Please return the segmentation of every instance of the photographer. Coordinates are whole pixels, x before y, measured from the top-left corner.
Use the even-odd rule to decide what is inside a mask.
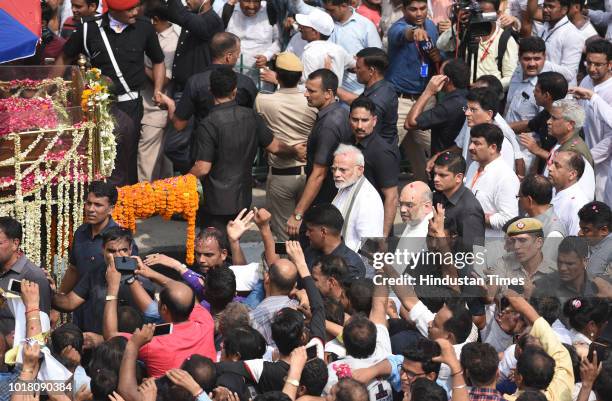
[[[435,47],[438,37],[437,26],[427,17],[428,9],[427,0],[403,0],[403,6],[404,16],[392,25],[388,32],[388,52],[390,64],[386,74],[386,79],[395,86],[398,96],[398,126],[399,142],[404,149],[406,158],[410,160],[415,180],[428,181],[428,176],[425,169],[427,158],[431,152],[431,132],[413,128],[407,132],[403,125],[410,110],[424,90],[431,77],[439,73],[441,58],[439,50]],[[433,98],[424,108],[429,110],[434,104]]]
[[[505,90],[507,90],[518,61],[518,46],[515,36],[518,36],[512,27],[504,27],[504,22],[501,18],[496,21],[489,22],[491,28],[489,33],[478,38],[478,47],[476,77],[487,75],[492,75],[500,80]],[[441,50],[448,52],[455,52],[456,35],[462,37],[462,33],[451,29],[442,33],[437,42],[437,47]],[[486,0],[478,2],[481,13],[499,13],[499,0]],[[467,29],[470,35],[470,20],[474,14],[465,15],[475,10],[459,10],[459,16],[461,23],[460,31]],[[468,60],[471,68],[474,64]],[[483,21],[482,25],[487,24]],[[470,40],[466,36],[466,40]]]

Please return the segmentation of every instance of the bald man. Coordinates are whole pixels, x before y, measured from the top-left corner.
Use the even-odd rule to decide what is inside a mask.
[[[431,190],[425,182],[419,181],[415,181],[406,185],[402,190],[400,196],[400,215],[406,226],[400,237],[426,237],[428,230],[428,225],[429,221],[433,216],[433,195]]]
[[[286,307],[297,307],[298,303],[288,297],[297,282],[298,273],[297,268],[294,263],[287,259],[278,259],[271,264],[268,271],[264,271],[264,286],[266,297],[255,309],[250,312],[251,325],[263,335],[268,345],[274,346],[275,344],[272,338],[271,327],[271,323],[276,312]]]
[[[196,302],[193,290],[186,284],[165,278],[165,280],[153,280],[163,285],[158,302],[151,300],[142,288],[138,288],[139,284],[132,283],[135,298],[142,298],[136,301],[140,306],[146,301],[145,316],[154,316],[156,308],[162,322],[172,323],[171,333],[154,336],[141,346],[138,352],[138,359],[144,362],[149,375],[157,378],[164,375],[166,371],[180,367],[185,360],[193,354],[198,354],[216,361],[216,352],[214,342],[214,322],[209,312]],[[107,279],[109,285],[104,312],[104,333],[105,339],[118,335],[117,318],[117,285],[110,284],[119,282],[121,274],[113,267],[108,267],[107,272]],[[138,258],[138,265],[137,274],[142,274],[149,269]]]

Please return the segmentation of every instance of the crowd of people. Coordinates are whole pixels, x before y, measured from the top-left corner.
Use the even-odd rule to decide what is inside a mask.
[[[187,0],[185,5],[178,0],[43,0],[43,40],[31,63],[53,61],[59,74],[82,53],[112,81],[118,152],[112,177],[88,184],[82,226],[74,228],[67,267],[59,277],[32,263],[20,248],[24,236],[19,221],[0,216],[0,401],[252,401],[608,401],[612,399],[612,329],[607,326],[612,310],[612,5],[580,0],[487,0],[454,3],[447,0]],[[201,179],[202,194],[193,265],[187,266],[179,256],[159,253],[140,254],[130,230],[119,226],[112,217],[120,186],[188,172]],[[253,164],[259,153],[268,157],[265,208],[252,208]],[[260,260],[247,260],[240,240],[255,225],[265,248]]]

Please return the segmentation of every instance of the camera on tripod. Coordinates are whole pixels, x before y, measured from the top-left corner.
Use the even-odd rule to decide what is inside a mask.
[[[451,20],[455,25],[458,19],[461,27],[460,30],[465,32],[465,39],[472,40],[491,34],[494,28],[494,24],[497,19],[497,14],[494,12],[483,12],[480,7],[479,3],[475,0],[458,0],[451,6]]]

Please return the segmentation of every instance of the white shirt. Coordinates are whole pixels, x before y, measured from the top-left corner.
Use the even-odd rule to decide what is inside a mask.
[[[567,81],[570,87],[576,85],[576,76],[584,45],[585,40],[583,35],[569,20],[566,15],[551,28],[549,21],[543,24],[541,29],[534,27],[535,34],[545,40],[546,48],[546,58],[554,63],[567,67],[572,73],[571,80]]]
[[[594,200],[595,190],[595,173],[593,168],[584,156],[581,156],[585,164],[584,172],[578,181],[578,186],[582,189],[583,195],[587,198],[589,202]],[[561,144],[556,144],[551,151],[551,154],[553,154],[560,148]],[[547,164],[542,176],[549,177],[549,169]],[[553,187],[553,195],[557,192]],[[570,233],[569,235],[575,235]],[[552,157],[549,159],[552,160]]]
[[[501,229],[506,222],[512,218],[518,215],[518,202],[515,196],[518,194],[520,185],[519,180],[515,173],[507,167],[500,156],[489,163],[484,167],[483,171],[478,174],[478,170],[481,165],[477,162],[472,163],[467,171],[465,183],[468,188],[472,191],[480,203],[485,214],[490,214],[490,220],[491,228],[485,229],[485,238],[503,238],[503,233]]]
[[[605,38],[610,41],[612,41],[612,0],[606,0],[605,5],[605,11],[597,10],[588,10],[588,15],[592,23],[596,25],[607,25],[607,30]]]
[[[559,338],[560,341],[565,344],[572,345],[572,336],[570,330],[568,330],[566,326],[558,319],[553,322],[554,323],[550,326],[555,332]]]
[[[279,52],[281,48],[278,36],[278,29],[276,25],[272,26],[269,22],[266,7],[266,2],[262,0],[260,9],[255,16],[248,17],[244,14],[239,6],[236,6],[228,24],[226,31],[234,34],[240,38],[241,44],[241,50],[244,66],[251,67],[255,64],[255,55],[264,55],[268,60],[275,54]]]
[[[414,322],[418,330],[423,336],[428,337],[428,328],[429,322],[433,321],[436,315],[430,311],[425,304],[420,301],[409,311],[409,319]],[[452,388],[452,380],[450,367],[445,364],[441,364],[437,382],[441,386],[448,390]],[[465,342],[453,345],[457,359],[460,359],[461,351],[464,345],[468,343],[475,342],[478,338],[478,328],[472,323],[471,331]]]
[[[332,66],[332,70],[338,78],[339,82],[342,82],[346,69],[355,68],[355,59],[342,47],[330,41],[325,41],[319,40],[308,43],[304,48],[301,60],[304,68],[303,76],[304,82],[309,74],[317,70],[325,67],[325,60],[327,55],[331,58]]]
[[[345,220],[346,234],[344,238],[344,243],[352,250],[356,252],[359,250],[362,238],[375,237],[383,237],[384,209],[381,197],[373,186],[368,180],[364,178],[363,183],[356,197],[349,215],[348,221]],[[352,190],[356,183],[348,187],[340,189],[337,194],[332,203],[344,214],[343,210],[349,206]]]
[[[427,249],[426,243],[426,239],[428,232],[429,222],[433,216],[433,212],[431,212],[425,216],[422,221],[414,225],[407,224],[400,237],[396,249],[402,251],[402,254],[405,249],[409,255],[418,253],[422,250]],[[394,267],[398,273],[402,274],[408,265],[412,266],[412,264],[400,263],[395,262]]]
[[[524,78],[523,71],[519,63],[510,81],[510,85],[508,91],[505,120],[509,123],[526,120],[531,120],[541,109],[536,103],[533,94],[537,81],[537,76]],[[571,79],[571,72],[566,68],[546,60],[540,73],[545,72],[552,71],[561,73],[566,79]],[[526,98],[523,93],[528,96]]]
[[[596,106],[597,102],[597,97],[607,103],[608,107],[612,102],[612,78],[607,80],[595,87],[591,79],[588,75],[582,81],[580,86],[594,91],[597,95],[590,100],[581,100],[580,102],[585,110],[586,118],[584,125],[585,141],[591,152],[595,166],[595,197],[599,200],[603,200],[605,196],[605,191],[606,185],[612,172],[612,156],[609,151],[610,143],[612,140],[612,127],[602,118],[606,113],[602,114]]]
[[[294,53],[298,57],[301,59],[304,51],[305,46],[309,43],[306,40],[302,39],[300,31],[292,36],[289,42],[285,51]]]
[[[515,171],[515,159],[523,159],[524,157],[514,132],[499,113],[495,114],[494,122],[502,131],[504,135],[504,139],[502,143],[501,155],[503,160]],[[470,142],[470,129],[467,124],[467,119],[455,140],[455,144],[462,149],[462,155],[466,161],[468,169],[472,162],[471,155],[468,150]]]
[[[597,32],[589,20],[580,28],[578,28],[585,40],[585,41],[590,38],[594,36],[598,36]]]
[[[360,359],[349,356],[331,363],[328,366],[328,381],[323,391],[323,395],[329,394],[332,387],[338,382],[338,378],[336,374],[336,368],[340,365],[345,364],[349,366],[351,370],[369,367],[379,362],[392,354],[391,343],[388,330],[385,326],[376,323],[376,347],[373,354],[369,358]],[[393,399],[391,386],[387,380],[374,379],[367,385],[370,401],[390,401]],[[384,391],[387,391],[388,396],[383,398],[376,398],[375,395],[379,390],[379,385],[382,385]]]
[[[589,200],[585,195],[581,187],[576,183],[569,187],[556,193],[552,199],[551,202],[555,212],[565,226],[568,234],[574,236],[578,234],[579,229],[579,223],[578,212]]]

